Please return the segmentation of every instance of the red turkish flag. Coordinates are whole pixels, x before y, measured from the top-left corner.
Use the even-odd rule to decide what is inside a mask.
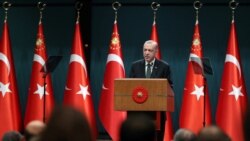
[[[31,76],[28,94],[28,97],[24,122],[25,127],[29,122],[33,120],[37,120],[44,121],[44,115],[46,121],[48,120],[51,112],[54,106],[54,99],[52,86],[51,77],[49,73],[46,77],[46,90],[45,97],[46,95],[45,102],[45,116],[44,113],[44,83],[43,72],[41,72],[41,70],[45,64],[47,59],[46,48],[43,30],[43,26],[41,22],[40,22],[38,26],[38,30],[36,44],[34,52],[34,53]]]
[[[184,90],[180,115],[180,128],[185,128],[189,129],[195,133],[199,133],[197,132],[203,127],[204,111],[204,91],[205,93],[205,121],[206,125],[212,124],[211,123],[211,114],[210,101],[209,99],[207,85],[203,78],[202,73],[198,73],[193,69],[198,68],[201,70],[202,67],[201,60],[203,56],[202,48],[199,30],[199,27],[198,20],[195,25],[193,38],[190,56],[188,66],[184,88]],[[191,56],[195,58],[200,61],[195,61],[191,60]],[[205,92],[204,90],[205,87]]]
[[[118,78],[124,78],[125,76],[125,70],[122,58],[122,53],[120,40],[118,30],[118,26],[116,20],[114,23],[112,37],[110,45],[108,57],[107,56],[106,68],[104,76],[104,79],[102,88],[100,101],[99,106],[99,113],[100,119],[104,127],[109,134],[113,141],[119,141],[119,131],[121,124],[126,118],[126,112],[115,111],[114,108],[114,80]]]
[[[4,23],[2,37],[0,41],[0,138],[2,138],[3,134],[8,131],[13,130],[15,130],[20,131],[22,127],[21,120],[20,108],[19,97],[16,83],[15,70],[13,62],[14,62],[12,55],[11,42],[9,36],[8,25],[6,20]]]
[[[156,22],[154,21],[152,26],[151,39],[152,40],[158,43],[158,51],[156,55],[157,60],[158,59],[161,59],[161,54],[159,44],[158,34],[157,29]]]
[[[239,52],[237,37],[234,20],[232,21],[230,34],[228,42],[228,46],[227,51],[224,67],[221,84],[218,101],[216,116],[216,121],[217,125],[221,128],[231,137],[232,141],[244,141],[243,130],[243,123],[247,105],[247,95],[246,91],[244,78],[241,66],[241,62]]]
[[[66,85],[65,88],[64,99],[63,101],[64,105],[68,105],[73,107],[77,109],[83,113],[86,117],[92,130],[95,140],[97,137],[97,133],[96,120],[94,111],[94,107],[92,97],[90,85],[88,75],[86,64],[86,60],[85,58],[82,40],[79,23],[77,22],[75,26],[75,32],[73,44],[71,51],[71,54],[69,64],[69,68],[68,72]]]
[[[164,141],[172,141],[173,139],[173,130],[172,119],[171,114],[170,112],[166,112],[165,130],[164,137]],[[152,26],[151,39],[152,40],[158,43],[158,51],[156,55],[157,60],[158,59],[161,59],[161,54],[159,46],[158,32],[157,31],[156,21],[154,21]],[[160,112],[157,112],[157,117],[156,115],[157,121],[157,126],[160,126]],[[160,128],[158,127],[157,127],[158,129]]]

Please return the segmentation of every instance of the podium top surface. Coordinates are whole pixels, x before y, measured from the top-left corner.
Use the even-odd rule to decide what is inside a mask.
[[[143,85],[150,86],[148,85],[155,84],[165,84],[167,86],[167,90],[168,90],[167,96],[174,96],[174,94],[171,87],[170,86],[167,79],[163,78],[118,78],[120,79],[115,79],[115,81],[120,81],[122,83],[124,80],[124,83],[125,83],[126,80],[126,83],[128,83],[129,80],[129,84],[127,84],[125,84],[127,87],[129,85],[135,85],[133,84],[139,85],[137,84]],[[153,88],[155,88],[154,85]],[[122,85],[124,85],[124,84],[121,84]],[[170,91],[172,92],[169,92]]]

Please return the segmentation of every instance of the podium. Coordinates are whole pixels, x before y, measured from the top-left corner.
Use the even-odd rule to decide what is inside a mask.
[[[164,111],[173,112],[174,110],[174,94],[171,87],[170,86],[167,79],[149,78],[151,79],[143,78],[125,78],[123,79],[115,79],[114,84],[114,109],[118,111],[126,111],[131,114],[130,115],[138,112],[141,113],[146,113],[150,116],[155,115],[154,121],[156,125],[156,130],[157,130],[161,131],[157,133],[157,140],[163,140],[164,132],[164,126],[165,120],[162,116],[166,115],[165,112],[161,112],[159,111]]]
[[[141,78],[125,78],[123,79],[115,79],[114,84],[114,109],[118,111],[166,111],[173,112],[174,110],[174,94],[171,87],[170,86],[167,79],[149,78],[151,79]]]

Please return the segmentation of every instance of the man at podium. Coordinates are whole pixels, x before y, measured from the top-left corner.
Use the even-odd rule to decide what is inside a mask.
[[[158,51],[158,43],[152,40],[149,40],[144,43],[143,48],[143,53],[144,59],[143,59],[133,62],[131,68],[129,76],[131,78],[166,78],[172,88],[173,84],[171,77],[171,73],[169,65],[165,62],[156,58],[156,55]],[[161,112],[160,115],[160,129],[157,133],[157,140],[161,141],[163,140],[164,132],[164,127],[166,116],[165,112]],[[128,112],[128,118],[134,116],[141,114],[147,115],[148,116],[153,120],[159,119],[156,116],[156,112],[131,112],[132,111]]]
[[[158,45],[155,41],[151,40],[149,40],[145,42],[143,48],[143,53],[144,59],[143,59],[133,62],[131,68],[129,76],[131,78],[164,78],[168,79],[168,81],[171,87],[173,87],[173,83],[172,81],[170,68],[167,62],[165,62],[156,58],[156,55],[158,51]]]

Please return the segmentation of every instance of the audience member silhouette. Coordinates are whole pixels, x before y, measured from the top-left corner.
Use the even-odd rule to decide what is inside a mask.
[[[40,138],[39,141],[93,141],[93,137],[88,122],[86,118],[82,113],[75,109],[71,107],[63,107],[59,106],[61,107],[56,107],[53,111],[47,125],[45,129],[42,133]]]
[[[148,117],[144,115],[136,115],[138,116],[133,116],[125,120],[122,124],[120,130],[120,141],[155,141],[156,136],[155,129],[155,125],[153,121]]]
[[[250,141],[250,104],[248,104],[247,110],[244,123],[244,129],[243,132],[244,130],[245,141]]]
[[[177,130],[174,136],[174,141],[196,141],[197,137],[193,132],[187,129],[181,128]]]
[[[20,141],[22,137],[22,136],[19,132],[15,131],[11,131],[7,132],[3,135],[2,140],[3,141]]]
[[[24,139],[25,141],[29,141],[33,138],[39,135],[40,135],[40,133],[44,130],[46,125],[41,121],[39,120],[34,120],[32,121],[31,121],[26,125],[24,133]]]
[[[223,131],[217,126],[213,125],[209,126],[208,126],[201,129],[198,134],[198,137],[197,141],[231,141],[230,137]]]

